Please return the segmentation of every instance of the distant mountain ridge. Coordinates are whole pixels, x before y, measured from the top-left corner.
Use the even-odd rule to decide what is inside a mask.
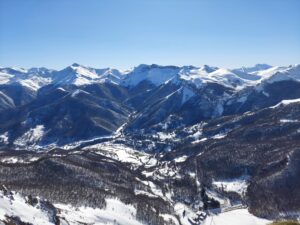
[[[59,71],[42,68],[23,69],[11,68],[0,68],[0,103],[1,117],[0,134],[7,134],[6,144],[26,146],[29,144],[19,142],[39,125],[44,127],[43,135],[30,144],[42,146],[52,144],[59,145],[113,134],[121,125],[126,124],[126,130],[146,129],[148,131],[160,129],[168,122],[173,127],[192,125],[208,119],[255,110],[277,104],[280,100],[299,98],[300,65],[295,65],[284,67],[274,67],[264,64],[259,64],[247,69],[243,68],[232,70],[205,65],[201,67],[187,66],[180,67],[174,66],[145,65],[143,64],[124,72],[112,68],[98,69],[83,66],[75,63]],[[284,84],[287,88],[282,92],[278,83]],[[84,125],[79,127],[79,123]]]

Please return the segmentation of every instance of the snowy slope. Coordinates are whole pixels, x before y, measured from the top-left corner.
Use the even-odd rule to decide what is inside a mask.
[[[259,72],[258,75],[260,75],[262,78],[262,82],[266,82],[270,83],[285,80],[295,80],[300,81],[300,65],[298,64],[294,65],[291,65],[287,67],[273,67],[267,70]]]
[[[212,224],[217,225],[266,225],[271,223],[272,221],[267,220],[256,217],[249,213],[247,209],[237,209],[239,210],[235,210],[218,214],[216,215],[210,215],[205,221],[203,225],[208,225]]]
[[[249,67],[242,67],[237,69],[233,69],[236,71],[240,71],[244,73],[252,74],[256,74],[260,72],[261,71],[263,71],[271,68],[273,67],[267,64],[256,64],[256,65]]]
[[[108,82],[111,83],[118,85],[123,82],[123,80],[125,77],[125,73],[116,69],[108,68],[107,69],[99,70],[95,70],[98,75],[100,76],[100,83]]]
[[[300,103],[300,98],[298,99],[284,100],[280,102],[274,106],[269,107],[271,108],[277,108],[278,107],[287,105],[295,103]]]
[[[39,206],[40,205],[34,206],[33,206],[27,203],[25,198],[20,195],[16,193],[8,194],[9,195],[5,194],[1,191],[0,192],[0,220],[4,221],[7,219],[6,216],[13,216],[18,217],[22,220],[21,221],[37,225],[51,225],[55,224],[50,220],[48,213],[42,210]]]
[[[136,210],[132,205],[127,205],[123,203],[117,199],[106,199],[106,209],[96,209],[88,207],[83,207],[75,208],[68,205],[58,204],[54,206],[61,211],[59,216],[63,218],[71,224],[78,225],[85,223],[97,225],[104,225],[102,224],[112,225],[116,224],[123,225],[143,225],[136,220]]]
[[[276,82],[287,81],[295,81],[300,82],[300,64],[295,64],[297,65],[291,65],[287,67],[281,67],[275,66],[277,67],[272,67],[266,70],[260,71],[257,74],[257,76],[260,76],[260,79],[254,83],[254,86],[255,90],[263,92],[265,95],[264,88],[265,86]]]
[[[20,137],[15,140],[14,143],[16,146],[21,147],[26,145],[26,146],[28,145],[32,147],[36,146],[41,139],[42,139],[45,132],[45,129],[43,125],[38,125],[33,128],[30,129],[26,132]]]
[[[25,87],[26,87],[34,91],[36,91],[41,87],[51,83],[52,79],[50,75],[52,71],[48,69],[44,68],[33,68],[28,70],[17,68],[2,68],[4,69],[0,69],[0,85],[3,84],[9,84],[18,83]]]
[[[75,63],[70,66],[60,71],[55,72],[55,77],[53,82],[56,84],[63,85],[68,85],[72,84],[78,86],[86,85],[96,83],[110,82],[115,84],[119,84],[121,81],[123,74],[119,71],[115,69],[108,68],[104,69],[96,69],[84,66]]]
[[[167,66],[149,65],[141,64],[128,73],[123,83],[123,85],[131,87],[136,85],[145,80],[146,80],[152,83],[157,86],[162,84],[167,81],[177,76],[180,69],[179,67],[171,66]]]
[[[42,87],[51,83],[52,81],[52,79],[50,78],[45,78],[38,76],[40,75],[35,75],[23,80],[18,80],[17,82],[21,84],[23,86],[28,87],[28,88],[33,90],[36,91]]]
[[[53,220],[58,219],[61,224],[70,224],[75,225],[86,224],[105,225],[103,224],[111,225],[115,224],[124,225],[142,225],[142,223],[137,221],[136,216],[136,209],[131,205],[127,205],[119,200],[117,199],[106,199],[106,206],[104,209],[85,207],[72,207],[71,205],[59,204],[54,204],[55,208],[49,204],[47,209],[40,200],[35,204],[31,204],[28,197],[24,197],[17,193],[5,191],[0,191],[0,221],[8,221],[10,217],[18,218],[23,222],[30,223],[36,225],[51,225],[58,224]]]
[[[193,67],[183,67],[180,72],[180,79],[188,82],[193,84],[198,88],[200,88],[204,83],[211,82],[216,82],[218,81],[208,75],[212,72],[213,72],[219,68],[211,67],[210,67],[206,65],[204,66],[199,68]]]
[[[257,85],[258,86],[265,85],[263,84],[287,80],[293,80],[300,81],[300,65],[298,64],[286,66],[274,66],[274,67],[264,64],[258,64],[253,67],[246,68],[242,68],[233,70],[235,73],[239,75],[238,72],[243,72],[243,78],[247,80],[247,79],[251,79],[256,82],[252,82],[253,86]]]
[[[248,186],[248,181],[250,177],[244,176],[243,177],[227,180],[222,180],[214,181],[211,183],[220,189],[222,189],[225,191],[230,192],[228,191],[239,193],[237,194],[243,195],[245,194]]]
[[[217,80],[218,83],[228,86],[235,87],[245,87],[243,86],[252,84],[253,80],[246,77],[242,78],[236,74],[234,72],[227,69],[219,69],[209,74],[209,76],[213,79]],[[249,79],[244,79],[247,78]]]
[[[3,72],[0,71],[0,85],[2,84],[6,84],[10,82],[10,81],[14,76],[14,75]]]
[[[134,167],[138,167],[143,165],[146,166],[155,166],[157,162],[157,160],[153,158],[151,154],[146,154],[148,153],[138,151],[127,146],[122,144],[106,143],[102,143],[100,144],[90,145],[90,146],[83,148],[87,150],[90,149],[94,149],[95,153],[109,157],[124,163],[128,163],[132,165]]]
[[[55,73],[54,83],[60,84],[63,85],[72,84],[80,86],[80,85],[84,85],[89,84],[94,80],[98,78],[99,78],[95,71],[92,69],[87,67],[81,66],[78,64],[72,64],[72,65],[62,70]]]

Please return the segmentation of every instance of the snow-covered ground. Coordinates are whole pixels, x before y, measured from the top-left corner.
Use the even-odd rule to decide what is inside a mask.
[[[287,119],[280,119],[280,122],[283,123],[296,123],[300,122],[299,120]]]
[[[180,163],[186,161],[188,157],[189,156],[183,155],[185,156],[181,156],[174,159],[174,160],[176,163]]]
[[[249,177],[247,176],[242,176],[242,177],[234,179],[223,180],[213,181],[213,183],[212,184],[218,188],[222,189],[225,191],[230,192],[228,191],[239,193],[237,194],[244,195],[246,191],[247,190]]]
[[[22,146],[29,145],[34,146],[32,145],[37,145],[38,142],[43,138],[45,131],[45,129],[43,125],[38,125],[35,127],[30,129],[22,135],[22,136],[15,140],[14,144],[17,146]]]
[[[8,144],[8,132],[6,132],[0,135],[0,143],[7,144]]]
[[[59,204],[55,204],[55,207],[61,210],[59,216],[66,219],[70,224],[75,225],[85,224],[104,225],[104,224],[109,225],[113,225],[117,224],[122,225],[142,225],[142,223],[136,220],[136,210],[132,205],[127,205],[123,203],[117,199],[106,199],[106,209],[96,209],[88,207],[83,207],[75,208],[71,206],[67,205]]]
[[[209,215],[206,219],[203,225],[266,225],[272,222],[268,220],[256,217],[253,215],[249,213],[247,209],[238,209],[236,210],[230,211],[223,213],[222,213],[215,215]]]
[[[2,157],[0,158],[0,162],[4,163],[5,164],[16,164],[14,163],[26,164],[34,162],[40,159],[39,157],[31,157],[25,158],[21,156],[20,157],[16,156],[5,156],[7,157]]]
[[[192,224],[188,221],[190,220],[195,217],[196,217],[196,213],[186,205],[182,203],[176,203],[174,207],[174,209],[182,225],[190,225]]]
[[[300,98],[297,99],[283,100],[274,106],[269,107],[272,108],[277,108],[278,107],[287,105],[295,103],[300,103]]]
[[[106,201],[106,207],[102,209],[87,207],[72,207],[71,205],[59,204],[54,204],[55,208],[59,209],[57,215],[62,225],[67,224],[77,225],[81,224],[108,225],[112,225],[116,224],[123,225],[141,225],[143,224],[136,219],[136,209],[131,205],[126,204],[117,199],[109,198]],[[24,222],[31,223],[35,225],[54,225],[53,217],[52,213],[41,205],[40,201],[34,205],[29,204],[26,198],[14,192],[11,193],[0,191],[0,220],[5,221],[7,220],[6,216],[11,217],[19,217]],[[199,224],[206,225],[267,225],[272,221],[256,217],[249,213],[247,209],[234,209],[234,210],[216,214],[210,213],[203,222]],[[184,204],[182,203],[175,203],[174,208],[175,212],[179,218],[182,225],[191,225],[190,221],[197,217],[202,212],[196,212]],[[180,224],[174,215],[164,214],[159,215],[166,221],[171,221],[175,224]],[[154,193],[150,196],[155,197],[160,195],[163,193],[156,193],[160,191],[154,187],[151,187]],[[150,195],[150,193],[136,190],[136,194]]]
[[[121,144],[116,144],[108,142],[104,142],[106,143],[97,144],[86,147],[83,149],[92,149],[98,154],[106,156],[112,158],[121,162],[128,163],[135,167],[140,166],[142,165],[146,167],[150,167],[156,165],[157,161],[156,159],[152,157],[152,155],[131,148],[125,145]]]
[[[113,225],[117,224],[122,225],[141,225],[143,224],[136,219],[136,209],[131,205],[127,205],[117,199],[108,198],[106,201],[106,207],[102,209],[86,207],[80,207],[76,208],[69,205],[61,204],[54,204],[55,208],[59,209],[57,215],[60,219],[62,225],[68,224],[71,225],[90,224],[97,225]],[[55,223],[50,212],[43,208],[39,202],[34,206],[29,204],[24,197],[14,192],[11,194],[6,194],[2,191],[0,191],[0,223],[7,220],[6,216],[11,217],[18,217],[22,222],[26,222],[35,225],[54,225]]]
[[[24,198],[20,195],[15,193],[12,195],[7,195],[9,196],[4,195],[2,191],[0,193],[0,220],[6,220],[5,216],[16,216],[18,217],[24,222],[30,223],[36,225],[51,225],[55,224],[51,222],[47,213],[48,212],[42,211],[38,204],[36,207],[30,205],[26,203],[25,198]]]

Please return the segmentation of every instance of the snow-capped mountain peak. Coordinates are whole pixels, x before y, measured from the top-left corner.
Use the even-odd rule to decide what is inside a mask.
[[[273,67],[267,64],[257,64],[251,67],[242,67],[235,70],[238,70],[245,73],[251,73],[256,74],[260,71],[266,70],[271,68]]]
[[[120,84],[122,79],[123,79],[123,74],[119,70],[110,68],[98,69],[80,65],[76,63],[75,63],[70,66],[62,70],[57,72],[56,75],[55,83],[59,84],[68,85],[72,84],[73,85],[79,86],[91,84],[96,83],[103,83],[108,82],[116,84]]]
[[[232,71],[224,68],[210,67],[206,65],[205,66],[198,68],[185,68],[180,71],[180,78],[183,80],[187,81],[192,84],[199,88],[202,84],[209,83],[216,83],[227,86],[233,88],[239,87],[240,88],[244,87],[246,84],[250,83],[251,79],[247,79]]]
[[[242,78],[236,74],[232,71],[228,69],[221,68],[209,74],[210,77],[216,80],[221,83],[231,87],[242,86],[248,83],[248,80]]]
[[[98,74],[97,76],[95,69],[90,68],[85,66],[82,66],[76,63],[72,64],[69,68],[75,72],[77,77],[84,77],[88,79],[94,79],[98,78]]]
[[[126,86],[134,86],[145,80],[157,86],[178,75],[178,73],[180,70],[180,68],[175,66],[160,66],[155,64],[149,65],[141,64],[133,69],[132,71],[128,73],[126,78],[125,79],[123,84]]]
[[[261,82],[263,83],[267,82],[270,83],[278,81],[287,80],[295,80],[300,81],[300,65],[298,64],[294,64],[296,65],[292,65],[285,67],[278,67],[278,66],[270,68],[266,70],[262,71],[259,72],[258,75],[261,76]]]
[[[221,85],[236,89],[241,89],[245,87],[258,85],[263,82],[273,82],[277,80],[290,79],[299,80],[299,65],[293,65],[286,67],[272,67],[266,64],[258,64],[253,67],[246,67],[232,70],[205,65],[200,67],[188,66],[179,67],[175,66],[162,66],[154,64],[150,65],[142,64],[128,71],[123,72],[119,70],[110,68],[97,69],[81,65],[77,63],[73,64],[59,71],[48,69],[43,67],[39,68],[22,69],[16,68],[0,68],[0,84],[8,84],[16,82],[21,85],[36,91],[40,88],[48,84],[65,85],[74,85],[78,86],[87,85],[95,83],[110,83],[127,87],[133,87],[137,85],[142,81],[146,81],[156,86],[158,86],[170,81],[177,84],[181,82],[188,83],[198,88],[208,83],[217,83]]]
[[[220,68],[216,67],[213,67],[208,65],[204,65],[198,69],[201,71],[204,71],[208,73],[211,73],[217,70],[218,69]]]
[[[84,66],[82,66],[76,63],[75,63],[70,66],[62,70],[55,73],[55,81],[53,82],[60,84],[72,84],[80,86],[83,85],[89,84],[95,79],[99,78],[94,69],[89,68]]]

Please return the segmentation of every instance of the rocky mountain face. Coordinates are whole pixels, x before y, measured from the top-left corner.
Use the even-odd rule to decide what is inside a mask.
[[[13,190],[25,196],[37,196],[47,199],[54,209],[60,208],[54,217],[48,216],[50,223],[80,224],[79,214],[84,212],[58,204],[70,204],[74,207],[86,206],[104,210],[115,204],[121,204],[133,216],[132,224],[197,224],[206,222],[199,215],[208,215],[237,208],[247,208],[251,214],[269,219],[284,218],[297,218],[300,214],[300,184],[298,180],[300,173],[300,66],[274,67],[262,63],[250,68],[228,69],[212,67],[141,65],[127,71],[121,71],[109,68],[99,69],[74,64],[60,71],[43,68],[22,69],[12,68],[0,68],[0,182],[8,191]],[[16,214],[5,211],[7,217],[1,217],[0,205],[0,221],[7,225],[18,217],[21,221],[35,224],[29,217],[26,222]],[[104,216],[102,220],[108,223],[111,219]],[[121,219],[114,216],[121,225]]]

